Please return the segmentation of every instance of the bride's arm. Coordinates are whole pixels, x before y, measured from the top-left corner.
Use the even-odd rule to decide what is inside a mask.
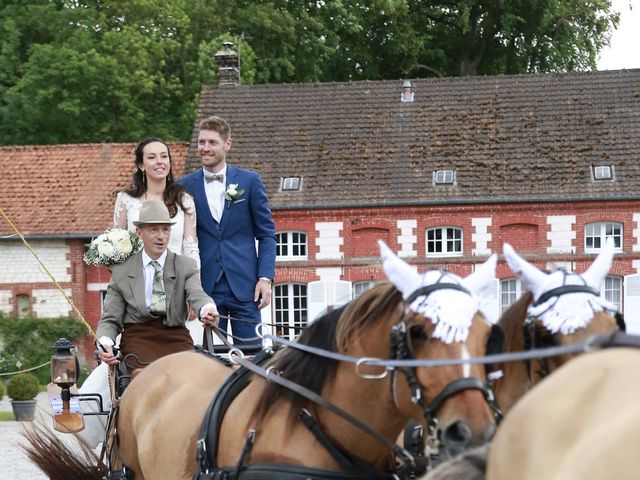
[[[115,204],[114,213],[113,226],[121,228],[127,231],[128,227],[127,209],[124,201],[123,200],[123,192],[119,192],[117,195]]]
[[[200,260],[197,236],[196,227],[196,213],[194,201],[192,196],[185,193],[183,200],[183,204],[185,207],[185,214],[182,247],[182,254],[194,259],[199,269],[200,267]]]

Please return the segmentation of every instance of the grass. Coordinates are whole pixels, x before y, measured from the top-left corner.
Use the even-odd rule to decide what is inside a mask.
[[[14,421],[15,419],[13,412],[0,412],[0,421]]]

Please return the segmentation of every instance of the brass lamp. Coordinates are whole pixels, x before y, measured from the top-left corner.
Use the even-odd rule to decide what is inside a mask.
[[[51,378],[54,383],[63,390],[67,390],[77,382],[79,370],[79,362],[72,350],[75,350],[75,346],[65,338],[60,338],[54,343],[53,347],[56,351],[51,357]]]
[[[52,383],[48,385],[49,398],[52,408],[54,427],[57,431],[66,433],[77,432],[84,428],[84,422],[79,403],[79,395],[74,387],[78,379],[79,371],[79,362],[75,354],[75,346],[65,338],[59,338],[53,345],[55,352],[51,357],[51,375]]]

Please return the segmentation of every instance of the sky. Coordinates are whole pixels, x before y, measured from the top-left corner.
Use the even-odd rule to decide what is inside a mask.
[[[620,22],[618,28],[612,32],[610,46],[604,49],[601,53],[597,64],[599,70],[606,70],[640,68],[640,54],[639,50],[640,42],[640,0],[612,0],[613,10],[620,12]]]

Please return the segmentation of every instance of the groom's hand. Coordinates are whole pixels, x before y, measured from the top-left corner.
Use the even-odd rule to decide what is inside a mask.
[[[258,302],[260,300],[258,307],[259,310],[264,308],[270,304],[272,290],[271,289],[271,281],[267,279],[260,278],[257,283],[255,287],[254,296],[254,302]]]

